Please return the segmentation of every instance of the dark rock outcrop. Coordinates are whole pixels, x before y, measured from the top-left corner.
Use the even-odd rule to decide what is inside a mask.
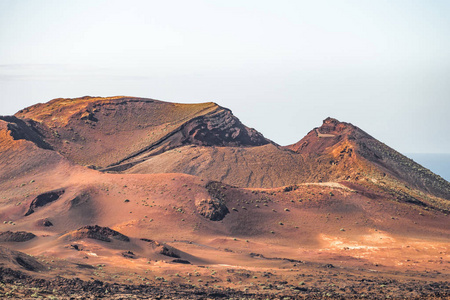
[[[96,225],[91,226],[84,226],[78,229],[63,236],[63,237],[70,241],[80,240],[86,238],[94,239],[106,242],[112,242],[111,238],[116,240],[128,242],[131,240],[128,237],[118,232],[107,227],[103,227]]]
[[[65,192],[62,188],[58,190],[50,191],[39,195],[35,198],[32,201],[30,205],[29,209],[25,215],[26,216],[30,215],[30,214],[34,213],[34,212],[36,208],[44,206],[49,203],[58,200],[61,195]]]
[[[22,231],[13,232],[9,231],[4,232],[0,233],[0,242],[25,242],[30,240],[36,237],[33,233]]]
[[[212,111],[186,121],[180,126],[167,134],[157,141],[120,161],[105,168],[100,171],[117,172],[122,172],[142,162],[151,157],[176,148],[188,145],[205,146],[232,147],[255,147],[273,143],[256,130],[248,127],[241,123],[239,119],[233,115],[231,111],[227,109],[214,104]]]
[[[179,259],[175,259],[171,261],[174,263],[189,264],[190,264],[192,263],[187,260]]]
[[[47,227],[53,226],[53,224],[49,219],[45,218],[46,219],[41,219],[36,222],[37,227],[38,226],[42,226]]]
[[[53,150],[53,147],[46,142],[45,143],[44,136],[36,129],[38,126],[38,124],[32,120],[27,120],[26,122],[14,116],[0,116],[0,120],[3,120],[9,123],[8,124],[7,127],[10,132],[11,136],[16,140],[27,140],[33,142],[37,146],[43,149]]]
[[[209,182],[206,187],[210,195],[210,197],[206,199],[196,199],[195,203],[198,213],[212,221],[219,221],[223,219],[229,212],[229,210],[224,201],[225,195],[222,193],[221,188],[222,184],[219,182]]]
[[[211,197],[213,198],[196,200],[195,204],[197,209],[198,213],[212,221],[219,221],[223,219],[229,212],[228,208],[227,207],[224,203],[224,202],[217,198]]]
[[[174,248],[170,246],[166,245],[162,245],[161,249],[160,249],[159,253],[163,255],[175,258],[180,258],[180,256],[177,249]]]
[[[121,253],[122,256],[126,258],[135,259],[136,257],[136,256],[132,251],[128,250],[129,251],[125,251]]]
[[[216,111],[194,119],[184,125],[181,129],[181,131],[184,137],[183,144],[187,144],[187,143],[204,146],[259,146],[267,144],[270,142],[260,133],[254,129],[245,126],[234,116],[230,110],[220,107]]]

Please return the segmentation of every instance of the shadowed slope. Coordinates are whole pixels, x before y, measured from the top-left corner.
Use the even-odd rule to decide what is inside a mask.
[[[142,174],[151,173],[184,173],[198,176],[212,180],[221,181],[233,185],[244,187],[277,187],[306,181],[311,175],[308,171],[302,156],[272,144],[262,146],[245,148],[233,147],[209,147],[187,146],[162,153],[156,156],[151,157],[129,169],[124,172],[129,173],[138,173]]]
[[[0,245],[0,266],[2,267],[15,268],[13,269],[19,268],[24,270],[37,272],[38,271],[45,271],[46,269],[38,260],[26,254],[21,252],[8,249]]]

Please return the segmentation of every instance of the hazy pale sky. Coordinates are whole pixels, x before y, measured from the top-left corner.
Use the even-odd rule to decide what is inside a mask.
[[[400,152],[450,153],[450,1],[424,0],[284,1],[245,0],[201,1],[95,1],[37,1],[0,0],[0,115],[8,115],[30,105],[61,97],[129,95],[185,103],[212,101],[229,108],[248,126],[253,127],[277,143],[284,145],[296,142],[328,116],[352,123]]]

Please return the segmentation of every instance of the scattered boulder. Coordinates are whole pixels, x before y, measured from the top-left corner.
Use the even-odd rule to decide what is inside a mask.
[[[30,240],[36,237],[33,233],[22,231],[13,232],[9,231],[5,231],[7,232],[1,232],[0,235],[0,242],[25,242]]]
[[[149,245],[154,249],[160,247],[164,246],[162,245],[164,244],[162,244],[157,241],[156,241],[149,239],[145,238],[141,238],[140,240],[150,244]]]
[[[180,258],[181,256],[181,251],[173,247],[150,239],[142,238],[139,240],[147,242],[154,250],[155,248],[155,252],[166,256],[176,258]]]
[[[45,218],[46,219],[41,219],[36,222],[37,227],[38,226],[42,226],[47,227],[53,226],[53,224],[49,219]]]
[[[122,255],[123,256],[127,258],[134,259],[136,258],[136,256],[133,252],[128,250],[129,251],[125,251],[121,253]]]
[[[141,238],[140,240],[146,242],[154,244],[157,244],[159,247],[159,243],[153,240],[145,238]]]
[[[162,245],[161,249],[160,249],[159,253],[163,255],[175,258],[180,258],[180,256],[178,250],[170,246],[166,245]]]
[[[128,242],[131,240],[126,236],[118,232],[107,227],[102,227],[98,225],[92,225],[94,226],[88,225],[90,226],[84,226],[80,228],[75,231],[70,232],[64,235],[62,238],[66,238],[67,240],[72,241],[88,238],[94,239],[106,242],[112,242],[111,238],[116,240]]]
[[[80,245],[76,244],[71,244],[70,247],[75,250],[80,251],[82,251],[82,247],[81,249]]]
[[[53,223],[52,222],[48,220],[44,220],[43,223],[44,226],[47,227],[53,226]]]
[[[58,190],[50,191],[39,195],[35,198],[33,199],[31,203],[28,211],[26,212],[25,216],[27,216],[31,214],[39,207],[41,207],[51,202],[53,202],[57,200],[65,192],[63,188]]]
[[[93,265],[79,263],[75,263],[75,266],[76,264],[77,268],[82,269],[96,269],[96,267],[92,266]]]
[[[192,263],[187,260],[179,259],[175,259],[171,261],[174,263],[189,264],[190,264]]]
[[[82,113],[80,117],[81,120],[96,122],[99,120],[93,115],[95,114],[89,111],[86,111]]]

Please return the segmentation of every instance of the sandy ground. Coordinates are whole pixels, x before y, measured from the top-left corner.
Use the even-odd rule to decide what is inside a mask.
[[[68,280],[77,277],[87,283],[96,280],[110,284],[160,286],[177,291],[168,298],[194,296],[195,290],[208,291],[221,291],[230,297],[235,292],[238,297],[260,298],[267,297],[356,297],[383,298],[387,296],[413,298],[449,296],[450,257],[448,250],[450,234],[448,216],[444,213],[393,201],[382,196],[367,198],[361,192],[337,183],[305,184],[292,189],[244,189],[223,185],[218,185],[229,212],[221,221],[212,221],[197,213],[196,200],[211,197],[206,187],[207,181],[194,176],[175,174],[136,175],[106,174],[78,167],[68,173],[65,166],[45,174],[30,174],[12,181],[13,187],[2,186],[3,207],[0,211],[0,231],[24,231],[34,233],[37,237],[25,242],[3,242],[2,246],[30,254],[46,267],[39,272],[26,271],[16,264],[4,263],[4,267],[15,269],[37,278],[43,278],[52,282],[57,275]],[[85,225],[98,225],[111,228],[129,237],[129,242],[114,240],[107,242],[89,238],[68,241],[67,235]],[[38,208],[30,215],[24,216],[36,195],[62,187],[66,191],[58,200]],[[188,264],[174,262],[175,258],[160,253],[162,245],[173,247],[180,259]],[[15,297],[30,296],[31,290],[24,289],[20,294],[16,288]],[[50,220],[53,226],[46,227],[39,224],[42,219]],[[14,284],[3,286],[3,295],[11,291]],[[55,294],[65,295],[64,289],[55,288]],[[36,293],[44,295],[43,288]]]

